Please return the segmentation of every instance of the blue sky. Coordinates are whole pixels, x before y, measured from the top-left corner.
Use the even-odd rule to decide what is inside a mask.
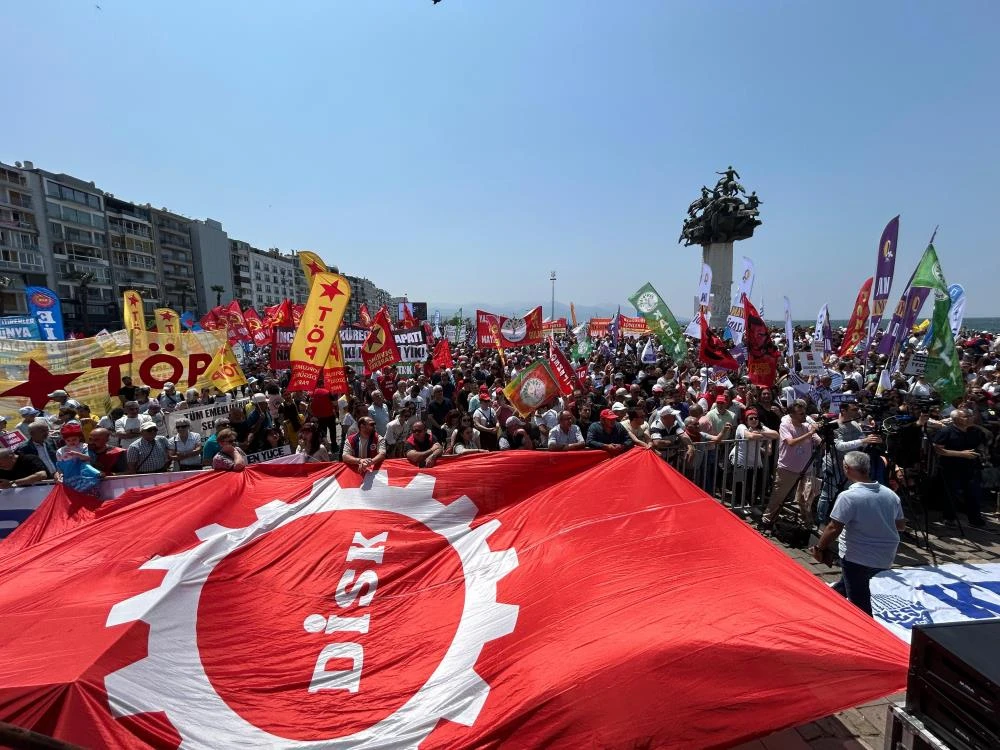
[[[758,273],[754,296],[778,316],[782,294],[790,296],[795,318],[810,318],[827,301],[835,318],[847,315],[861,281],[874,272],[875,245],[886,221],[902,214],[894,301],[935,226],[946,280],[966,285],[969,316],[1000,314],[995,292],[999,261],[990,218],[997,216],[1000,143],[997,138],[1000,4],[993,2],[682,2],[567,0],[431,0],[153,3],[107,0],[33,0],[4,5],[7,113],[0,128],[0,161],[24,160],[91,180],[117,196],[221,221],[230,235],[262,247],[313,249],[346,272],[367,276],[394,293],[439,303],[474,300],[500,307],[513,300],[549,300],[549,270],[558,270],[558,300],[617,305],[648,279],[681,317],[689,315],[701,261],[698,250],[676,244],[686,207],[717,171],[732,163],[762,199],[762,228],[736,250],[755,259]]]

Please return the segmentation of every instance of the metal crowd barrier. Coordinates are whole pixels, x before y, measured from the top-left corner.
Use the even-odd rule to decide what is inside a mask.
[[[668,452],[665,459],[670,465],[710,495],[729,507],[741,512],[748,512],[751,507],[766,505],[770,497],[777,457],[777,440],[757,441],[729,439],[716,442],[703,442],[694,444],[694,458],[689,460],[687,451],[684,447]],[[751,459],[740,462],[739,457]],[[754,457],[759,457],[759,461],[753,461]]]

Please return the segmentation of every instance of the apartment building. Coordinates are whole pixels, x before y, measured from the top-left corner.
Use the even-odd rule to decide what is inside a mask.
[[[13,314],[26,312],[27,308],[24,292],[25,281],[30,285],[48,285],[52,262],[46,263],[39,240],[39,223],[36,212],[38,206],[30,188],[28,175],[19,165],[0,164],[0,314]]]
[[[395,309],[391,307],[392,297],[389,292],[378,287],[367,278],[344,274],[351,285],[351,299],[345,312],[345,322],[352,324],[360,324],[360,305],[365,304],[369,312],[373,317],[382,305],[390,305],[390,313],[394,321],[396,316]]]
[[[299,293],[296,284],[296,277],[302,274],[297,257],[293,254],[285,255],[276,248],[263,250],[247,245],[247,252],[252,283],[252,305],[258,309],[279,303],[286,298],[298,303],[304,303],[307,298]]]
[[[151,214],[157,258],[160,265],[160,279],[162,291],[162,306],[181,311],[193,305],[198,296],[194,285],[195,275],[193,243],[191,233],[192,219],[171,212],[165,208],[151,209]]]
[[[152,315],[154,309],[161,306],[162,295],[158,258],[153,238],[153,226],[150,208],[117,198],[107,192],[104,196],[104,202],[113,279],[116,299],[120,299],[126,290],[134,290],[140,294],[147,317]]]

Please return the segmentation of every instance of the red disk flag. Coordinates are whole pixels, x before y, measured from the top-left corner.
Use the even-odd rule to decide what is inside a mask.
[[[361,348],[361,356],[366,371],[372,373],[394,363],[401,361],[402,357],[393,335],[391,319],[386,308],[382,307],[376,315],[369,332]]]
[[[611,460],[601,451],[558,453],[510,451],[452,459],[425,470],[396,459],[364,478],[342,463],[249,466],[244,472],[205,472],[187,480],[131,492],[99,505],[57,484],[40,508],[0,546],[0,720],[80,745],[117,748],[350,746],[431,748],[724,748],[897,692],[906,686],[908,647],[649,451],[633,450]]]

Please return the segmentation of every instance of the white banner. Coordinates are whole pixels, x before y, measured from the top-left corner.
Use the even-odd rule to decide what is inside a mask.
[[[801,367],[801,373],[805,376],[818,376],[828,374],[823,362],[822,352],[812,351],[799,353],[799,360]]]
[[[288,445],[284,445],[279,447],[253,453],[247,454],[247,463],[251,464],[271,462],[275,459],[291,455],[293,449]]]
[[[701,332],[698,314],[703,314],[708,325],[711,326],[711,307],[713,295],[711,295],[712,271],[708,264],[702,263],[698,294],[695,303],[693,318],[684,334],[698,340]]]
[[[784,324],[786,340],[786,354],[789,359],[794,360],[795,353],[794,350],[794,333],[791,313],[790,302],[789,298],[785,295],[784,299]]]
[[[829,324],[828,304],[824,304],[818,313],[811,348],[815,351],[826,352],[825,338],[824,333]]]
[[[1000,617],[1000,564],[965,563],[894,569],[880,573],[871,579],[870,585],[873,613],[875,618],[904,641],[909,642],[911,629],[917,625],[995,618]]]
[[[165,415],[165,421],[167,436],[172,436],[176,434],[175,422],[180,418],[184,417],[189,418],[191,425],[191,431],[199,433],[204,439],[215,433],[215,420],[221,416],[228,416],[230,409],[234,406],[238,406],[245,411],[250,399],[245,397],[209,405],[201,405],[197,407],[178,410]]]
[[[744,255],[742,259],[743,264],[741,273],[733,293],[730,312],[727,318],[727,324],[732,334],[733,339],[736,344],[741,343],[744,330],[744,320],[742,298],[744,294],[750,299],[755,277],[755,271],[753,261]]]
[[[957,337],[962,325],[966,303],[966,294],[964,288],[958,284],[952,284],[948,290],[952,303],[949,313],[949,320],[953,335]]]

